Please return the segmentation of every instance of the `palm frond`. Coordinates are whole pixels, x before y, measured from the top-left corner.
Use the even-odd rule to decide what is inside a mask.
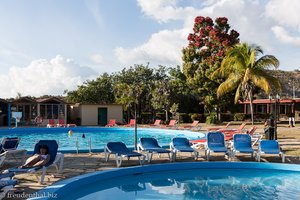
[[[235,97],[234,102],[237,103],[240,98],[241,94],[241,84],[240,84],[237,89],[235,95]]]
[[[268,69],[272,67],[274,67],[276,69],[278,68],[280,63],[278,59],[275,56],[271,55],[267,55],[263,56],[257,60],[255,66],[261,68]]]
[[[239,81],[239,77],[238,77],[233,74],[232,74],[227,78],[229,79],[227,79],[221,84],[220,85],[217,90],[217,96],[218,98],[231,91],[235,89],[238,85]]]

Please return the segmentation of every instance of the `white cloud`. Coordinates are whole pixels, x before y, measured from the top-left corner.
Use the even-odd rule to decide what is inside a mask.
[[[290,44],[296,46],[300,46],[300,37],[294,37],[290,35],[289,34],[283,27],[279,26],[274,26],[273,28],[272,26],[272,30],[277,38],[282,42],[288,44]]]
[[[77,64],[73,61],[69,59],[64,58],[58,54],[57,56],[49,61],[44,59],[40,59],[32,61],[27,67],[18,67],[14,66],[10,68],[8,73],[0,75],[0,84],[1,98],[15,97],[19,91],[23,96],[31,95],[29,96],[54,95],[63,95],[63,91],[67,89],[72,91],[78,87],[76,86],[81,84],[88,79],[95,78],[98,74],[90,68],[81,66]]]
[[[282,43],[294,46],[300,46],[300,19],[299,15],[300,5],[300,1],[298,0],[280,1],[282,0],[270,0],[267,4],[266,6],[265,13],[266,16],[275,21],[275,23],[273,27],[272,26],[272,30],[276,38]]]
[[[286,1],[280,0],[269,0],[269,1],[266,6],[266,10],[265,13],[267,17],[271,17],[272,18],[281,25],[288,26],[294,28],[296,28],[300,30],[300,19],[299,15],[300,5],[300,1],[298,0],[290,0]]]
[[[182,27],[174,30],[163,30],[152,34],[148,41],[141,45],[131,49],[127,49],[122,47],[115,48],[115,55],[121,63],[126,64],[149,62],[153,64],[167,64],[176,65],[181,64],[181,49],[188,45],[187,36],[192,30],[195,17],[200,15],[203,16],[208,16],[214,19],[221,16],[225,16],[229,18],[229,24],[241,34],[240,38],[244,41],[252,43],[256,43],[268,50],[272,49],[271,45],[272,41],[270,38],[271,37],[270,26],[262,20],[264,8],[263,6],[259,5],[258,1],[236,0],[209,0],[202,2],[201,8],[197,9],[189,6],[183,7],[177,5],[178,0],[151,0],[138,0],[138,4],[141,8],[142,12],[158,21],[167,23],[171,20],[176,20],[182,23]]]
[[[146,0],[137,0],[138,4],[141,8],[142,12],[151,17],[152,17],[160,22],[167,22],[171,20],[185,19],[188,14],[188,13],[192,13],[196,10],[192,7],[178,7],[177,4],[177,0],[150,0],[152,1]]]
[[[149,62],[153,64],[175,64],[173,63],[180,64],[181,62],[181,50],[186,42],[186,35],[189,33],[184,30],[164,30],[157,33],[153,34],[149,40],[144,44],[135,48],[131,49],[126,49],[119,47],[115,49],[115,55],[121,62],[125,64],[129,64]]]
[[[139,6],[144,14],[160,23],[167,24],[175,20],[178,26],[181,22],[181,27],[171,30],[165,29],[152,34],[149,39],[140,45],[132,48],[118,47],[115,50],[115,57],[123,64],[131,65],[135,63],[141,63],[150,62],[151,64],[174,65],[181,65],[181,51],[188,43],[187,39],[188,33],[192,32],[195,16],[208,16],[214,19],[217,17],[228,17],[231,28],[237,30],[240,34],[240,41],[261,46],[265,53],[280,56],[281,51],[288,50],[293,46],[299,46],[300,30],[300,19],[298,12],[300,9],[300,1],[296,0],[285,1],[279,0],[262,1],[260,0],[209,0],[197,1],[197,7],[192,7],[186,3],[184,5],[184,0],[137,0]],[[282,55],[281,60],[287,69],[286,63],[290,58]]]
[[[102,55],[100,54],[94,54],[90,56],[90,58],[94,63],[99,64],[103,64],[104,63],[104,59]]]

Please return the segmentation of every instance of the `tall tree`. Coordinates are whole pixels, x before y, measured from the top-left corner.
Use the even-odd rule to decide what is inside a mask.
[[[165,81],[156,81],[153,89],[151,93],[152,94],[151,103],[154,109],[157,110],[163,110],[165,111],[166,121],[168,121],[169,120],[168,115],[169,110],[170,112],[171,102],[172,102],[170,97],[171,94],[170,87],[167,80]]]
[[[114,101],[113,86],[112,75],[110,75],[106,73],[105,73],[101,75],[95,80],[90,80],[83,83],[83,85],[78,86],[77,90],[67,92],[67,98],[69,102],[93,103],[113,103]]]
[[[133,109],[136,105],[138,115],[140,115],[142,111],[149,109],[151,106],[150,100],[151,96],[151,92],[153,81],[155,77],[152,69],[147,66],[141,65],[133,65],[135,66],[128,69],[124,69],[120,72],[114,75],[114,92],[117,103],[121,103],[126,105],[125,110],[127,107],[128,118],[134,115]]]
[[[280,90],[281,86],[279,80],[270,75],[266,70],[273,66],[276,69],[279,65],[279,60],[275,56],[271,55],[265,55],[259,58],[257,57],[264,52],[262,50],[259,46],[254,45],[250,46],[246,43],[242,43],[237,45],[230,49],[228,51],[227,55],[222,62],[221,67],[212,74],[213,78],[220,76],[226,78],[224,82],[220,84],[217,90],[217,96],[220,97],[225,94],[234,90],[236,90],[235,95],[235,103],[237,103],[240,98],[247,99],[250,101],[250,106],[252,125],[254,121],[253,114],[253,91],[255,86],[263,90],[266,94],[270,94],[273,86],[276,90]]]
[[[198,95],[199,100],[205,104],[208,112],[212,111],[215,107],[220,107],[222,103],[226,103],[230,98],[225,99],[223,102],[217,99],[216,91],[219,85],[222,81],[222,79],[212,79],[211,74],[220,67],[222,59],[224,58],[227,48],[239,43],[239,33],[234,30],[230,30],[230,26],[227,18],[223,17],[216,18],[215,23],[211,18],[199,16],[195,18],[193,32],[188,35],[188,39],[189,43],[187,47],[182,50],[183,56],[182,55],[183,63],[183,71],[187,79],[187,83],[194,88],[195,93]]]

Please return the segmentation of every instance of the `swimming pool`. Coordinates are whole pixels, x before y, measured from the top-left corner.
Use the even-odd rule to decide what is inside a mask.
[[[42,190],[35,194],[36,199],[49,199],[54,196],[59,199],[79,199],[83,200],[104,199],[120,199],[124,200],[139,199],[273,199],[299,199],[300,193],[300,166],[291,164],[258,163],[246,162],[198,162],[196,163],[175,163],[133,167],[99,172],[83,175],[59,182]]]
[[[97,150],[102,149],[107,142],[116,141],[120,141],[124,142],[127,146],[133,146],[134,128],[116,128],[94,127],[74,127],[70,128],[26,128],[4,129],[0,129],[0,135],[2,138],[9,137],[20,137],[21,139],[18,149],[25,149],[32,152],[35,143],[39,140],[46,139],[50,139],[57,140],[59,144],[59,151],[74,151],[77,149],[76,144],[78,144],[79,152],[87,152],[91,145],[92,152],[97,152]],[[158,129],[150,128],[138,128],[138,138],[145,137],[155,137],[161,145],[165,145],[170,143],[171,139],[176,136],[182,136],[187,137],[190,139],[201,138],[206,137],[204,133],[193,132],[184,130]],[[73,131],[72,135],[67,134],[69,130]],[[83,138],[83,133],[86,138]]]

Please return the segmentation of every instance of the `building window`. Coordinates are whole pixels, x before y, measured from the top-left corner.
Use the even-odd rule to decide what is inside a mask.
[[[258,104],[257,107],[257,113],[266,113],[266,105]]]
[[[40,105],[40,116],[45,119],[46,119],[46,105]]]
[[[59,105],[59,111],[58,109],[59,115],[59,119],[64,119],[65,117],[65,112],[64,105]]]
[[[280,114],[286,114],[286,105],[280,105],[279,115]]]
[[[64,105],[58,104],[41,104],[40,107],[40,115],[46,119],[55,119],[64,118]]]
[[[58,119],[58,105],[52,105],[53,114],[52,117],[54,119]]]

